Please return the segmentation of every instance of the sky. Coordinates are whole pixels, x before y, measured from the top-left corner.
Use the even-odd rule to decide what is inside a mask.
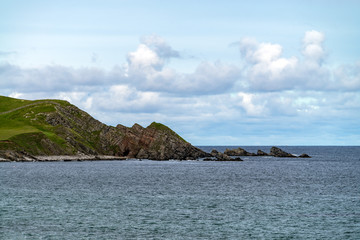
[[[129,127],[136,123],[146,126],[154,121],[166,124],[193,145],[360,145],[360,1],[322,1],[261,1],[201,0],[197,1],[181,0],[160,1],[128,0],[80,0],[76,1],[0,0],[0,95],[32,100],[50,98],[67,100],[106,124],[114,126],[121,124]]]

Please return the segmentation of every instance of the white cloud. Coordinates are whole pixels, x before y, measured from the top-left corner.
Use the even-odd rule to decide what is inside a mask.
[[[180,53],[172,48],[172,47],[168,45],[164,39],[156,35],[145,35],[147,36],[143,36],[140,40],[140,42],[149,47],[153,50],[162,58],[178,58],[180,57]]]
[[[265,113],[265,109],[264,105],[266,102],[267,101],[262,101],[259,103],[256,102],[255,97],[257,97],[253,94],[249,93],[239,92],[237,95],[239,103],[239,107],[240,105],[246,112],[248,116],[262,116],[267,113]]]
[[[277,44],[261,43],[255,52],[254,51],[253,57],[256,61],[257,62],[270,62],[277,59],[281,56],[282,51],[282,47],[281,46]]]
[[[358,63],[350,65],[343,65],[338,67],[334,72],[335,78],[337,85],[337,89],[345,88],[346,90],[351,91],[358,91],[360,88],[360,62],[358,62]]]
[[[23,98],[24,94],[22,93],[17,92],[13,92],[9,94],[9,97],[16,98]]]
[[[278,134],[290,128],[301,130],[302,124],[307,127],[311,121],[321,121],[330,124],[335,119],[343,118],[358,119],[360,111],[360,64],[344,65],[334,68],[326,66],[326,53],[323,46],[325,35],[316,31],[305,32],[302,49],[298,56],[284,57],[282,45],[258,42],[254,39],[243,39],[240,43],[240,50],[244,63],[244,67],[218,61],[213,62],[205,61],[199,62],[192,73],[182,73],[171,67],[170,61],[176,57],[180,61],[187,61],[163,39],[155,35],[142,37],[137,48],[127,54],[123,65],[118,65],[110,70],[89,67],[76,68],[54,65],[38,68],[26,68],[6,63],[0,64],[0,89],[7,95],[29,99],[50,98],[65,99],[85,110],[106,123],[114,125],[119,123],[132,125],[135,121],[145,125],[153,121],[159,121],[182,130],[178,133],[197,139],[199,135],[212,133],[223,136],[222,141],[235,135],[237,139],[242,139],[243,134],[251,137],[250,130],[256,132],[258,127],[272,134],[275,128]],[[270,126],[262,127],[262,123]]]
[[[56,92],[73,90],[79,88],[83,90],[90,87],[107,85],[112,84],[114,79],[109,77],[104,70],[97,68],[84,68],[74,69],[74,68],[57,65],[52,65],[40,68],[21,68],[20,66],[12,65],[8,63],[0,64],[0,87],[3,89],[15,89],[20,92]]]
[[[92,97],[98,99],[96,108],[101,111],[112,112],[116,111],[119,112],[156,112],[161,105],[158,93],[152,92],[145,92],[139,91],[127,85],[112,85],[108,90],[100,92],[95,92]]]
[[[207,94],[220,93],[231,89],[240,76],[240,71],[236,66],[224,64],[219,61],[214,63],[206,62],[201,62],[197,67],[193,73],[189,74],[178,73],[175,69],[170,68],[165,65],[172,59],[180,57],[179,53],[171,48],[164,40],[159,37],[152,35],[143,37],[139,46],[136,51],[128,53],[126,71],[126,78],[123,79],[124,82],[133,86],[138,89],[145,91],[149,91],[164,92],[189,95],[194,94]]]
[[[157,53],[152,50],[147,46],[144,44],[140,44],[135,52],[133,52],[129,53],[127,58],[129,66],[132,70],[144,70],[146,71],[150,69],[151,71],[151,68],[160,69],[162,68],[164,63],[162,59],[157,55]]]
[[[247,64],[247,68],[244,73],[245,77],[249,82],[251,89],[260,90],[267,90],[271,91],[292,88],[294,84],[293,74],[298,63],[298,59],[294,57],[288,58],[282,58],[282,47],[277,44],[263,43],[259,44],[254,40],[245,39],[240,42],[240,50]]]
[[[244,76],[249,82],[250,89],[262,91],[278,91],[296,89],[312,89],[316,90],[333,88],[331,80],[331,70],[321,64],[326,56],[323,44],[325,38],[323,33],[313,30],[305,33],[303,41],[303,49],[302,54],[304,59],[294,56],[286,58],[282,56],[282,48],[280,44],[264,43],[259,43],[253,39],[246,38],[240,41],[240,50],[247,67],[244,72]]]
[[[322,45],[325,39],[325,37],[323,33],[313,30],[306,32],[303,41],[304,45],[303,54],[307,60],[318,62],[320,62],[325,56],[325,52]]]

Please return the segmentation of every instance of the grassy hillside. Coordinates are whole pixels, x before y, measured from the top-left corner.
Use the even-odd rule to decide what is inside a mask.
[[[53,101],[47,100],[35,101],[23,100],[0,96],[0,140],[8,140],[15,136],[26,133],[32,133],[39,132],[48,133],[52,131],[52,130],[44,120],[42,114],[48,112],[55,112],[55,104],[61,104],[65,105],[69,103],[62,101]]]
[[[17,99],[0,96],[0,154],[8,156],[7,152],[14,152],[13,160],[17,158],[16,154],[25,154],[33,156],[40,155],[78,155],[76,154],[122,156],[138,158],[143,158],[163,160],[170,159],[193,159],[206,156],[206,153],[194,147],[165,125],[154,122],[145,129],[136,123],[131,129],[120,125],[116,127],[108,126],[98,121],[85,112],[73,105],[65,101],[57,100],[39,100],[33,101]]]
[[[58,107],[70,106],[69,102],[57,100],[39,100],[33,101],[17,99],[1,96],[0,97],[0,150],[5,149],[24,150],[36,154],[44,154],[49,153],[55,149],[57,152],[70,154],[75,150],[70,146],[66,145],[66,141],[56,133],[56,127],[49,124],[46,120],[47,114],[56,112]]]

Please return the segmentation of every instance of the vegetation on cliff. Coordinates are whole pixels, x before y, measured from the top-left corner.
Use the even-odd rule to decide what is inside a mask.
[[[66,101],[56,100],[39,100],[33,101],[17,99],[0,96],[0,153],[6,151],[13,151],[25,153],[31,155],[75,155],[79,154],[123,156],[134,158],[145,158],[162,160],[171,159],[193,159],[206,156],[206,153],[194,147],[165,125],[153,122],[146,129],[137,124],[130,128],[120,125],[114,127],[106,125],[98,121],[85,112]]]

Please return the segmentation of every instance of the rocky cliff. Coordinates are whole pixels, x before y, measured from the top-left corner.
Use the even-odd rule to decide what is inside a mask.
[[[154,122],[145,128],[137,124],[129,128],[121,125],[114,127],[103,124],[75,106],[65,101],[55,100],[47,100],[31,101],[9,98],[0,96],[0,157],[13,160],[20,159],[34,159],[33,156],[40,155],[44,156],[61,155],[107,155],[132,158],[142,158],[158,160],[177,159],[181,160],[186,159],[195,159],[209,156],[210,155],[191,145],[169,128],[162,124]]]

